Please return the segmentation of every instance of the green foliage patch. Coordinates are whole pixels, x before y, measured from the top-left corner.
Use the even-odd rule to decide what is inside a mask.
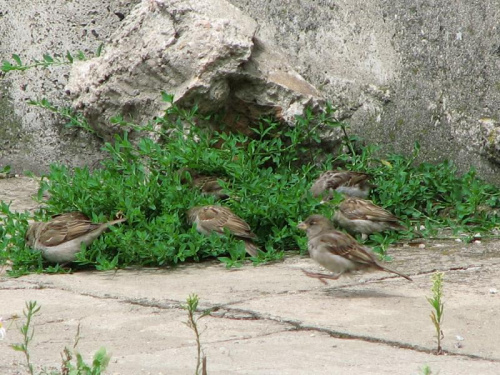
[[[257,243],[263,251],[253,261],[257,263],[280,259],[288,249],[306,251],[306,238],[296,230],[296,224],[315,212],[331,217],[335,205],[342,198],[338,197],[330,204],[322,205],[307,193],[311,183],[323,171],[339,163],[345,164],[347,169],[363,171],[372,174],[377,187],[372,193],[373,200],[399,216],[411,230],[401,233],[389,232],[372,235],[367,243],[383,254],[388,245],[402,238],[411,239],[415,234],[410,228],[423,225],[422,234],[431,235],[441,228],[450,227],[457,232],[485,232],[498,225],[498,217],[491,212],[500,206],[500,194],[498,189],[477,179],[473,170],[459,178],[452,163],[414,165],[414,160],[418,153],[418,144],[412,157],[390,155],[383,159],[379,158],[374,147],[356,147],[355,140],[347,135],[346,126],[333,120],[333,110],[330,106],[323,114],[310,111],[297,119],[294,127],[286,127],[271,119],[263,119],[256,124],[250,136],[226,131],[212,131],[197,125],[207,119],[197,113],[197,107],[186,110],[174,105],[172,96],[164,94],[164,99],[171,105],[164,116],[141,128],[120,118],[112,119],[113,123],[123,125],[124,133],[103,146],[109,157],[101,163],[103,168],[91,171],[87,168],[69,169],[62,165],[52,165],[49,175],[43,177],[39,193],[39,200],[46,191],[51,197],[44,203],[45,209],[36,215],[38,220],[60,212],[81,211],[97,222],[112,220],[119,211],[128,221],[116,226],[78,254],[77,266],[87,265],[103,270],[132,265],[157,266],[175,265],[181,262],[217,258],[229,266],[240,266],[245,257],[243,242],[227,237],[214,235],[207,237],[200,234],[186,221],[186,211],[195,205],[223,204],[247,221],[258,237]],[[61,272],[61,267],[44,264],[39,254],[24,247],[24,235],[29,214],[11,213],[7,204],[1,204],[0,231],[4,251],[0,251],[0,262],[13,261],[13,275],[29,272]],[[230,198],[220,202],[185,183],[179,170],[184,168],[218,176]],[[340,155],[324,155],[320,149],[318,131],[326,127],[340,127],[344,132],[344,152]],[[66,111],[62,115],[70,118],[69,125],[88,129],[88,125]],[[51,104],[45,101],[42,106],[58,111]]]

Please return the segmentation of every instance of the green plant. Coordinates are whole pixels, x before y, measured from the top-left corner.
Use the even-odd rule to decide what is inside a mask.
[[[187,304],[185,308],[188,312],[188,320],[184,323],[194,332],[195,336],[197,349],[197,359],[196,366],[195,375],[199,375],[201,370],[201,374],[206,375],[207,373],[207,361],[206,357],[203,352],[200,339],[201,333],[198,326],[198,320],[210,314],[210,311],[208,310],[203,311],[201,315],[197,317],[195,315],[197,311],[199,302],[199,297],[195,294],[191,294],[187,299]]]
[[[31,301],[26,303],[26,307],[23,313],[26,318],[26,322],[21,326],[20,330],[23,337],[23,342],[19,344],[15,344],[11,345],[14,350],[23,352],[25,356],[26,365],[31,375],[35,374],[34,373],[33,365],[30,360],[29,343],[33,340],[34,332],[34,328],[31,328],[32,319],[40,310],[40,306],[37,306],[37,301]]]
[[[67,348],[64,349],[62,355],[63,361],[61,375],[99,375],[105,372],[111,357],[103,346],[95,353],[92,361],[92,365],[87,364],[80,353],[76,351],[76,343],[74,349],[76,360],[73,364],[73,353]]]
[[[420,370],[421,375],[433,375],[433,373],[430,367],[431,366],[425,365]],[[440,372],[436,373],[434,374],[436,375],[440,374],[438,373]]]
[[[64,107],[58,107],[56,106],[46,99],[42,99],[40,100],[32,100],[28,101],[28,104],[44,109],[57,114],[61,117],[68,121],[65,126],[68,128],[80,128],[93,134],[100,137],[88,123],[84,116],[80,113],[76,112],[70,108]]]
[[[486,232],[500,224],[500,216],[493,214],[500,206],[500,193],[498,189],[477,179],[474,170],[460,177],[451,163],[446,162],[436,165],[414,163],[420,150],[417,143],[410,158],[392,154],[380,159],[374,146],[360,146],[359,140],[347,133],[347,126],[334,120],[331,106],[319,114],[309,110],[302,116],[298,116],[294,127],[284,126],[274,119],[265,118],[255,124],[248,135],[228,131],[221,125],[219,131],[212,131],[202,126],[209,118],[198,113],[197,107],[183,108],[176,106],[172,96],[163,92],[163,98],[169,106],[164,116],[141,127],[118,117],[111,119],[112,124],[122,127],[123,133],[103,145],[108,158],[102,161],[101,169],[76,168],[72,170],[63,165],[52,165],[49,174],[42,178],[38,199],[47,191],[50,195],[43,211],[36,213],[35,219],[43,220],[54,214],[76,210],[81,211],[97,222],[112,219],[118,211],[128,219],[126,224],[115,227],[79,253],[75,266],[90,266],[103,270],[137,264],[148,266],[174,265],[187,260],[199,261],[208,258],[217,258],[229,267],[240,266],[245,258],[240,242],[229,237],[213,235],[206,237],[198,233],[187,223],[186,212],[191,206],[217,203],[226,205],[248,223],[259,238],[257,243],[264,251],[252,259],[256,264],[282,258],[286,250],[306,251],[305,238],[295,228],[296,224],[314,212],[331,217],[334,205],[322,205],[308,194],[309,187],[319,173],[340,163],[350,169],[371,173],[377,186],[372,193],[372,200],[399,216],[406,224],[409,231],[380,233],[370,236],[367,244],[384,256],[389,245],[401,240],[416,237],[415,226],[425,236],[435,235],[439,231],[450,228],[456,233]],[[59,265],[46,266],[39,253],[26,248],[23,239],[29,215],[11,213],[8,206],[2,202],[0,219],[3,249],[0,253],[0,262],[12,261],[12,276],[30,272],[63,272]],[[230,198],[222,202],[216,202],[213,197],[203,195],[182,178],[178,171],[186,168],[204,174],[217,175]],[[326,127],[342,129],[344,135],[342,139],[346,153],[324,156],[319,147],[318,130]],[[43,100],[35,103],[66,118],[69,126],[90,130],[89,124],[79,115]],[[215,114],[209,120],[217,122]]]
[[[82,61],[88,59],[82,51],[78,51],[74,57],[68,50],[64,56],[53,56],[49,54],[44,54],[41,60],[35,59],[31,62],[27,64],[24,63],[19,55],[15,54],[11,56],[13,61],[3,60],[0,66],[0,72],[7,73],[14,71],[24,71],[38,67],[47,68],[51,66],[57,66],[71,64],[76,60]],[[96,57],[100,56],[104,45],[101,43],[95,53]]]
[[[0,167],[0,173],[4,173],[7,174],[9,173],[11,169],[10,165],[7,165],[3,167]]]
[[[357,154],[343,154],[338,157],[350,165],[349,169],[356,170],[371,174],[376,188],[372,191],[371,200],[397,215],[407,225],[408,231],[398,232],[387,232],[371,235],[368,243],[383,254],[386,246],[403,238],[410,239],[416,236],[430,237],[449,229],[455,234],[483,232],[483,239],[492,235],[487,233],[500,224],[500,216],[496,213],[500,207],[500,189],[478,179],[473,169],[461,176],[457,175],[457,169],[449,160],[438,164],[422,163],[418,165],[415,161],[419,154],[420,148],[417,142],[410,157],[393,154],[381,158],[376,147],[370,145],[361,148]]]
[[[43,261],[40,252],[33,252],[26,247],[24,239],[28,224],[28,220],[31,215],[27,212],[22,213],[10,211],[10,205],[0,200],[0,264],[6,264],[10,259],[15,263],[13,271],[9,271],[12,276],[18,276],[25,273],[39,271],[43,269]],[[38,219],[42,215],[36,215]]]
[[[439,272],[433,274],[432,279],[433,284],[431,289],[433,296],[427,298],[428,302],[429,302],[433,309],[431,312],[430,317],[436,331],[437,345],[436,354],[442,354],[441,341],[444,337],[442,329],[442,325],[444,308],[444,303],[442,302],[443,290],[443,273]]]
[[[76,359],[75,363],[73,363],[73,357],[71,349],[65,348],[62,354],[63,360],[61,372],[48,372],[44,369],[39,374],[44,375],[99,375],[104,372],[109,363],[110,357],[106,352],[106,348],[100,348],[95,354],[93,358],[92,365],[88,365],[83,359],[80,353],[75,350],[79,340],[80,324],[77,330],[73,347]],[[29,350],[30,344],[33,339],[35,332],[33,325],[33,318],[39,313],[41,308],[36,301],[26,302],[26,308],[22,311],[27,321],[21,326],[20,330],[23,337],[23,343],[10,345],[14,350],[23,352],[25,357],[27,367],[31,375],[35,373]]]
[[[211,132],[195,125],[199,117],[195,108],[188,111],[172,105],[163,117],[143,129],[115,117],[113,122],[142,135],[156,131],[161,142],[157,143],[146,136],[131,142],[128,130],[103,146],[110,157],[102,162],[103,168],[92,171],[86,168],[69,169],[61,165],[52,165],[50,173],[42,179],[39,198],[47,191],[51,194],[43,213],[38,214],[38,219],[57,213],[76,210],[81,211],[97,222],[113,217],[119,210],[128,219],[126,224],[114,228],[78,254],[77,264],[94,266],[98,269],[109,269],[134,264],[158,266],[216,256],[228,266],[239,266],[244,258],[241,242],[228,237],[214,235],[206,237],[196,232],[186,221],[186,212],[191,206],[216,203],[214,198],[205,196],[184,182],[177,171],[183,168],[195,169],[201,173],[218,175],[231,198],[221,203],[229,207],[248,222],[259,238],[258,243],[266,252],[254,261],[258,263],[281,258],[285,250],[297,248],[296,239],[299,235],[295,228],[296,223],[317,209],[328,212],[328,208],[304,194],[312,177],[313,164],[308,163],[301,165],[300,161],[318,154],[306,145],[313,138],[314,128],[322,124],[311,112],[293,128],[285,128],[275,121],[263,120],[254,128],[252,136],[223,132]],[[37,253],[25,248],[21,239],[28,223],[22,219],[16,223],[20,235],[3,256],[13,260],[13,273],[18,274],[43,271]],[[11,219],[9,227],[13,231],[14,216],[5,208],[6,217]],[[61,268],[51,267],[44,271],[56,272]],[[165,95],[165,99],[172,103],[171,97]]]

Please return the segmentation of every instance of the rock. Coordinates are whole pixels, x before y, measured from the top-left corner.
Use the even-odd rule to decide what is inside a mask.
[[[479,120],[481,132],[482,148],[482,154],[488,159],[495,163],[500,165],[500,124],[495,119],[489,118],[482,118]]]
[[[224,122],[231,128],[246,132],[262,115],[273,115],[284,122],[292,124],[295,115],[303,114],[306,106],[321,109],[323,100],[318,90],[301,77],[269,43],[255,38],[258,23],[224,0],[179,1],[171,2],[157,0],[153,2],[143,2],[134,9],[112,36],[102,55],[93,59],[74,64],[66,89],[73,101],[73,107],[82,112],[96,132],[105,137],[124,130],[111,127],[109,119],[117,115],[135,124],[144,124],[156,116],[162,116],[169,104],[161,100],[161,91],[173,94],[177,105],[188,108],[197,103],[200,113],[220,111],[224,113]]]

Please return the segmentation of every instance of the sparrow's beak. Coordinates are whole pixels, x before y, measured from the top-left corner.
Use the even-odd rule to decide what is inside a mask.
[[[298,229],[302,230],[306,230],[308,226],[305,222],[302,222],[298,224],[297,227]]]

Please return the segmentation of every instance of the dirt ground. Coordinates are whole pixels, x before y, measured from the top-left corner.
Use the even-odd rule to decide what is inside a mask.
[[[316,271],[320,269],[308,258],[290,254],[284,262],[254,267],[250,263],[239,269],[228,270],[216,261],[161,269],[136,268],[109,272],[89,271],[63,275],[31,275],[15,279],[0,274],[0,314],[8,330],[6,338],[0,342],[0,374],[27,374],[23,354],[8,347],[21,341],[19,330],[26,301],[36,300],[42,307],[34,322],[36,330],[30,355],[38,370],[60,368],[62,348],[73,346],[77,326],[81,327],[78,349],[89,362],[95,350],[103,346],[113,355],[107,373],[118,375],[155,374],[194,374],[196,362],[196,339],[185,323],[188,314],[183,307],[189,294],[197,293],[202,309],[210,308],[213,312],[200,320],[201,340],[209,374],[404,374],[419,375],[427,364],[435,375],[500,374],[500,242],[464,243],[451,240],[427,242],[425,248],[404,246],[390,249],[394,267],[412,276],[413,282],[381,272],[360,275],[329,282],[328,286],[303,275],[301,268]],[[436,346],[433,326],[429,317],[431,308],[425,297],[430,296],[431,276],[437,269],[445,272],[443,342],[446,354],[438,356],[432,353]],[[33,211],[38,205],[29,197],[36,192],[37,183],[28,177],[0,179],[0,200],[12,203],[12,209]]]

